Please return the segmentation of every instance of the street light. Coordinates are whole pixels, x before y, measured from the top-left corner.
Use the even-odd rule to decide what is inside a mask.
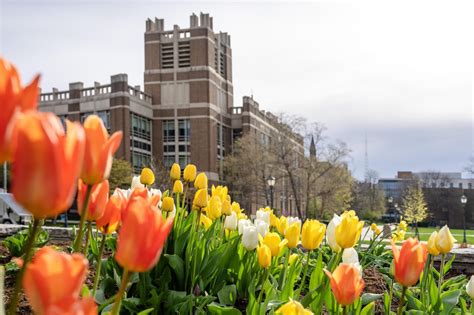
[[[275,177],[270,175],[267,179],[267,183],[270,189],[270,205],[273,210],[274,206],[274,193]]]
[[[466,228],[467,214],[466,209],[467,197],[463,194],[460,199],[462,205],[463,205],[464,214],[463,229],[464,227],[463,236],[463,242],[461,245],[462,248],[466,248],[467,246]]]

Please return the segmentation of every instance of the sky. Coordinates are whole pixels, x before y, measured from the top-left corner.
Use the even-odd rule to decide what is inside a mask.
[[[288,112],[326,125],[329,141],[342,140],[351,148],[350,167],[356,177],[363,178],[365,166],[365,140],[367,136],[368,167],[377,171],[381,177],[393,177],[398,170],[413,170],[462,171],[474,151],[473,103],[474,5],[472,1],[344,1],[292,2],[252,1],[189,2],[175,1],[44,1],[0,0],[0,54],[16,64],[25,80],[30,80],[37,71],[42,74],[42,90],[49,91],[54,87],[67,90],[69,82],[82,81],[87,86],[92,86],[94,81],[105,83],[116,73],[127,73],[131,85],[143,85],[145,19],[165,18],[165,29],[172,29],[174,24],[189,27],[189,14],[204,12],[214,17],[214,31],[226,31],[232,36],[234,104],[241,105],[242,96],[252,94],[262,109],[278,112]]]

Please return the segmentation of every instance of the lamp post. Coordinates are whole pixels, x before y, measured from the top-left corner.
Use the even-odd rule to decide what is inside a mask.
[[[466,209],[467,197],[463,194],[460,199],[461,203],[463,206],[464,213],[463,228],[464,229],[463,234],[463,242],[461,245],[462,248],[466,248],[467,246],[466,228],[467,214]]]
[[[274,193],[275,177],[274,177],[270,175],[267,179],[267,183],[270,189],[270,205],[273,210],[274,207]]]

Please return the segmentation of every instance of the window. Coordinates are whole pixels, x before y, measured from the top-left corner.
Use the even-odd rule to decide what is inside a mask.
[[[149,154],[145,154],[140,152],[132,151],[132,165],[136,174],[140,174],[142,168],[151,166],[150,165],[151,159],[151,155]]]
[[[163,141],[166,142],[174,142],[175,140],[175,131],[174,120],[167,120],[163,121]]]
[[[88,116],[95,114],[96,115],[103,121],[105,127],[110,131],[110,115],[109,111],[100,111],[96,112],[89,112],[81,113],[80,119],[82,124],[84,122]]]
[[[463,183],[460,183],[458,184],[460,189],[464,188],[463,187]]]
[[[452,183],[450,183],[450,188],[454,188],[454,184]]]
[[[468,183],[468,189],[472,189],[472,183]]]
[[[180,41],[178,44],[178,62],[179,68],[183,68],[191,66],[190,65],[190,42],[188,41]]]
[[[174,155],[172,156],[164,156],[163,161],[164,164],[167,169],[171,168],[171,166],[172,166],[174,162],[175,164],[175,159]]]
[[[131,133],[133,137],[137,137],[146,140],[151,140],[151,120],[147,118],[141,116],[134,113],[132,113],[131,116]]]
[[[179,164],[182,170],[183,169],[186,167],[186,165],[190,163],[190,159],[188,155],[179,155]]]
[[[179,133],[179,137],[178,141],[183,141],[188,142],[190,141],[189,136],[190,138],[190,120],[188,119],[186,120],[178,120]]]
[[[173,43],[162,43],[161,46],[161,56],[162,68],[165,69],[170,69],[174,68],[174,50]]]

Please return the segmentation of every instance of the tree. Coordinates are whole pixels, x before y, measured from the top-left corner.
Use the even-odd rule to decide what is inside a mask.
[[[117,188],[121,188],[125,189],[130,188],[133,173],[131,163],[123,159],[114,159],[113,162],[109,178],[109,184],[111,193]]]
[[[362,218],[372,221],[380,217],[385,211],[385,193],[377,185],[378,175],[376,171],[372,170],[368,170],[364,181],[359,181],[354,184],[353,191],[353,198],[351,206]]]
[[[418,222],[422,222],[424,220],[428,217],[428,210],[427,205],[425,201],[424,195],[419,183],[408,187],[403,196],[402,201],[403,216],[406,221],[415,225],[415,231],[417,238],[419,234],[418,231]]]

